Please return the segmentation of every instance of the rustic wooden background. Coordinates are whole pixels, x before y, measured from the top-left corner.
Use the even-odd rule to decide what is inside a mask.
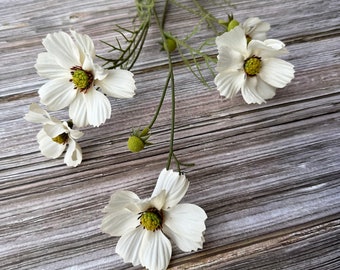
[[[197,253],[182,253],[175,246],[170,269],[340,269],[340,93],[339,89],[340,59],[340,6],[338,0],[271,0],[265,1],[233,0],[234,7],[205,4],[216,17],[223,18],[231,11],[241,21],[251,16],[258,16],[272,25],[269,37],[282,39],[291,53],[284,58],[295,65],[296,77],[286,88],[277,91],[275,98],[263,105],[247,105],[239,95],[231,101],[220,98],[216,89],[207,89],[196,80],[176,56],[175,78],[177,85],[177,111],[175,151],[183,162],[193,162],[197,165],[185,171],[191,183],[184,201],[199,204],[208,214],[205,248]],[[112,192],[118,189],[126,189],[136,192],[141,198],[150,196],[159,173],[165,166],[167,157],[170,121],[170,96],[166,97],[164,108],[152,131],[153,146],[138,154],[127,152],[126,141],[132,127],[147,125],[151,119],[158,102],[167,72],[166,57],[159,50],[157,28],[153,26],[140,59],[134,69],[138,89],[135,98],[130,100],[111,100],[113,117],[100,128],[87,128],[80,141],[83,151],[83,163],[77,168],[67,168],[62,159],[48,160],[40,154],[35,137],[41,126],[27,122],[23,118],[31,102],[40,102],[36,91],[46,81],[38,76],[33,66],[38,53],[44,51],[41,41],[48,33],[72,28],[93,37],[99,54],[107,55],[107,48],[100,40],[112,41],[114,24],[128,27],[135,14],[134,1],[106,0],[90,1],[44,0],[0,0],[0,13],[1,144],[0,153],[0,269],[132,269],[114,252],[118,239],[102,233],[99,228],[103,215],[101,211],[107,203]],[[166,27],[178,36],[191,30],[196,20],[184,11],[171,7]],[[66,110],[53,115],[66,118]],[[203,38],[210,36],[211,32],[204,31],[200,34]],[[190,0],[180,1],[190,6]]]

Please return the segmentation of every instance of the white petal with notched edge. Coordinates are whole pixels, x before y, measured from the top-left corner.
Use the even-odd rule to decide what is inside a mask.
[[[103,80],[96,82],[97,87],[98,85],[104,93],[112,97],[119,98],[130,98],[134,96],[136,87],[135,85],[135,81],[133,77],[133,75],[130,71],[117,69],[115,70],[110,70],[108,74]]]
[[[72,39],[67,33],[60,31],[60,32],[49,34],[46,37],[42,42],[47,51],[54,57],[56,62],[61,66],[68,69],[74,66],[81,66],[79,49],[77,47],[74,43]]]
[[[70,68],[66,68],[62,66],[57,63],[54,56],[49,53],[45,52],[38,54],[38,57],[36,63],[34,67],[36,68],[38,74],[42,77],[50,79],[64,78],[68,78],[71,79],[71,77]]]
[[[168,211],[164,211],[165,218],[165,222],[163,228],[164,233],[171,238],[180,249],[187,252],[195,250],[202,247],[203,243],[203,239],[202,235],[206,228],[204,223],[207,217],[206,213],[199,207],[193,204],[179,204]]]
[[[145,267],[150,270],[165,270],[167,267],[171,258],[172,250],[171,244],[168,238],[163,234],[161,230],[154,231],[156,232],[148,231],[145,232],[140,251],[140,257],[141,265]]]
[[[165,204],[164,204],[163,208],[166,209],[175,205],[179,203],[179,202],[184,196],[189,186],[189,182],[186,178],[184,174],[180,174],[177,172],[172,171],[174,170],[169,170],[163,169],[160,174],[157,181],[156,185],[152,194],[152,198],[158,194],[163,190],[165,190],[166,194]]]
[[[227,98],[231,98],[237,94],[241,89],[243,85],[245,80],[244,78],[245,76],[243,72],[241,71],[235,70],[237,71],[225,71],[221,72],[216,76],[214,81],[217,87],[217,88],[221,95],[226,97]]]
[[[58,79],[50,80],[40,88],[38,92],[39,94],[41,103],[47,106],[49,110],[56,111],[64,108],[68,106],[72,103],[76,96],[77,92],[74,88],[73,84],[69,82],[67,78]]]
[[[64,163],[68,166],[76,167],[77,166],[82,162],[82,152],[80,147],[78,143],[77,143],[71,138],[70,138],[68,143],[68,147],[64,158]]]
[[[70,30],[71,33],[76,42],[76,44],[78,47],[81,54],[83,53],[88,54],[89,54],[91,58],[94,58],[95,56],[95,49],[94,44],[92,40],[88,35],[77,33],[76,31]]]
[[[111,106],[109,101],[107,97],[102,93],[94,89],[90,90],[92,91],[88,91],[85,95],[84,93],[84,99],[86,103],[87,120],[89,124],[94,126],[97,127],[106,121],[106,119],[109,119],[111,115]]]
[[[145,230],[140,226],[136,228],[135,228],[124,234],[122,236],[119,240],[116,247],[116,253],[120,255],[124,260],[124,262],[130,262],[134,265],[137,265],[141,263],[140,260],[140,252],[143,240],[147,230]]]
[[[281,59],[271,58],[270,59],[266,59],[262,60],[262,67],[260,72],[259,75],[263,81],[277,88],[281,88],[286,86],[294,77],[294,66],[291,64]]]
[[[87,105],[85,99],[85,94],[81,92],[78,92],[74,100],[71,104],[69,108],[69,115],[73,122],[77,127],[84,127],[88,125],[89,124],[87,114]]]

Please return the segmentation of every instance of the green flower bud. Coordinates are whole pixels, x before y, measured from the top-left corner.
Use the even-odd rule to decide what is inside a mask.
[[[131,152],[139,152],[144,149],[145,146],[153,144],[147,141],[149,139],[151,135],[149,134],[150,128],[148,127],[143,128],[145,129],[139,129],[141,128],[135,129],[133,129],[127,142],[128,148]]]
[[[171,37],[167,37],[165,43],[166,41],[166,47],[164,43],[163,45],[164,50],[166,50],[170,53],[174,51],[175,49],[176,51],[177,45],[176,41],[172,38]]]
[[[134,135],[133,135],[129,137],[127,145],[128,145],[128,149],[132,152],[139,152],[144,149],[145,145],[144,141],[140,138]]]
[[[233,19],[229,21],[228,24],[227,30],[228,32],[235,28],[235,27],[239,25],[239,22],[237,20]]]

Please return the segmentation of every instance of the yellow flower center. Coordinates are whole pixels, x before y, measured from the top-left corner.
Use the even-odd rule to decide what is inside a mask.
[[[61,144],[65,144],[68,140],[69,137],[67,133],[63,133],[51,139],[55,142]]]
[[[244,69],[248,76],[254,76],[258,74],[260,72],[262,64],[261,63],[261,58],[259,57],[253,56],[245,60],[244,65]]]
[[[153,231],[160,229],[162,227],[162,223],[163,219],[162,212],[156,209],[156,208],[152,208],[142,213],[142,214],[140,217],[140,223],[144,228],[148,230]]]
[[[86,93],[87,91],[91,86],[93,82],[93,77],[92,73],[84,70],[81,67],[77,66],[72,68],[71,67],[71,72],[72,78],[70,81],[74,83],[75,89],[77,89]]]

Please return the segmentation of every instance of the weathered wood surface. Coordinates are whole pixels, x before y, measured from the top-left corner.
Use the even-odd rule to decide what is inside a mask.
[[[177,101],[177,129],[175,145],[176,152],[182,161],[196,163],[185,172],[191,183],[185,201],[200,205],[208,214],[205,248],[197,253],[183,253],[174,247],[170,268],[177,269],[340,269],[340,82],[340,7],[337,0],[283,1],[279,0],[257,1],[234,1],[236,9],[208,5],[209,10],[222,19],[231,10],[240,21],[250,16],[258,16],[273,25],[269,35],[284,41],[291,53],[285,58],[295,65],[296,72],[294,81],[284,89],[278,90],[277,95],[265,105],[246,105],[240,96],[230,101],[222,100],[216,90],[208,90],[197,81],[180,62],[176,65]],[[158,102],[167,71],[165,54],[154,55],[159,39],[156,29],[152,29],[144,51],[134,70],[138,88],[136,97],[131,100],[111,100],[113,117],[100,128],[88,128],[85,135],[80,141],[83,151],[83,162],[78,168],[66,168],[62,159],[48,160],[40,154],[35,136],[41,127],[22,120],[30,103],[39,101],[37,90],[44,82],[36,73],[33,67],[38,53],[44,50],[40,40],[48,33],[72,28],[89,35],[94,39],[99,54],[105,54],[107,49],[99,40],[111,41],[113,24],[129,25],[134,15],[134,1],[71,1],[1,0],[0,5],[1,98],[0,203],[0,269],[130,269],[114,251],[118,238],[110,237],[99,230],[103,208],[114,190],[123,189],[134,191],[141,197],[149,197],[159,173],[166,163],[170,122],[170,97],[166,98],[163,110],[153,130],[152,141],[156,144],[140,154],[129,153],[125,147],[130,128],[148,124]],[[178,35],[191,29],[194,18],[173,7],[168,17],[167,28]],[[55,114],[65,117],[66,111]],[[210,33],[202,31],[203,38]]]

